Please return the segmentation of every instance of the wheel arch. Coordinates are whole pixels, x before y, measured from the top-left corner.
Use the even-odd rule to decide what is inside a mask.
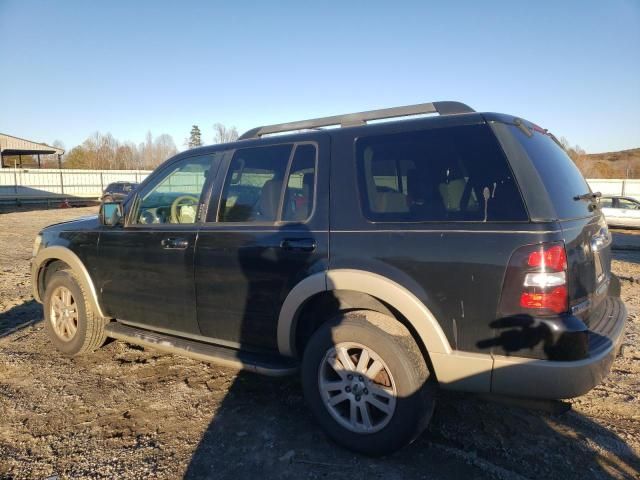
[[[340,303],[347,295],[362,294],[355,308],[364,308],[395,316],[393,310],[397,311],[408,323],[407,327],[414,332],[428,353],[450,354],[452,349],[441,327],[429,309],[413,294],[408,289],[384,276],[368,271],[349,269],[337,269],[319,273],[306,278],[295,286],[286,298],[279,315],[277,335],[278,349],[283,356],[295,356],[297,352],[297,336],[299,315],[310,300],[330,293]]]
[[[59,261],[64,263],[72,269],[78,281],[82,284],[83,290],[89,294],[89,302],[95,314],[101,317],[105,317],[98,301],[96,290],[88,271],[83,263],[75,253],[66,247],[58,246],[52,246],[41,249],[32,261],[32,265],[31,272],[33,295],[36,301],[42,303],[42,296],[45,286],[43,285],[44,273],[49,265],[54,262]]]

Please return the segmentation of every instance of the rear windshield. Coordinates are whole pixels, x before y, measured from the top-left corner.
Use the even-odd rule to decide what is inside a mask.
[[[536,168],[544,184],[553,204],[559,219],[577,218],[592,215],[589,209],[590,202],[585,200],[574,200],[575,196],[591,192],[590,188],[577,167],[560,146],[548,135],[534,131],[532,136],[528,137],[518,126],[509,125],[514,135],[522,145]]]
[[[505,157],[487,125],[465,126],[362,137],[356,142],[356,154],[359,170],[359,183],[364,216],[373,221],[390,222],[453,222],[528,221],[528,216],[517,186]]]

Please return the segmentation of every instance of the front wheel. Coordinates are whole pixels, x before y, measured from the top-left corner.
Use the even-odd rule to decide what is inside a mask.
[[[104,327],[106,321],[94,313],[88,301],[86,293],[72,271],[67,269],[56,271],[47,282],[43,302],[44,310],[45,328],[52,342],[57,349],[68,355],[73,356],[95,350],[104,344],[106,337]]]
[[[390,453],[412,442],[426,427],[431,417],[435,403],[435,384],[430,378],[429,371],[423,356],[409,331],[396,320],[376,312],[360,311],[344,314],[321,326],[310,339],[304,353],[302,365],[302,381],[305,397],[320,425],[332,439],[346,448],[369,455],[382,455]]]

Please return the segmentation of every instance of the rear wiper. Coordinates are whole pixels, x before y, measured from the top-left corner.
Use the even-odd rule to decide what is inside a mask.
[[[574,200],[578,201],[583,200],[589,200],[590,202],[588,209],[591,212],[595,211],[598,207],[598,203],[595,201],[602,195],[601,192],[589,192],[584,194],[573,196]]]
[[[590,192],[583,194],[574,196],[573,199],[577,201],[582,200],[587,200],[594,201],[602,195],[601,192]]]

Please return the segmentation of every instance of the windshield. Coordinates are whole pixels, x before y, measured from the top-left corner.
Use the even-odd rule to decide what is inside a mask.
[[[553,204],[559,219],[577,218],[592,215],[589,209],[590,204],[589,200],[574,200],[575,196],[582,195],[591,191],[589,186],[577,167],[562,148],[548,135],[537,131],[532,131],[533,135],[529,138],[518,126],[510,125],[511,131],[525,149],[529,157],[535,166],[544,184]]]
[[[131,188],[129,184],[115,183],[112,184],[111,184],[107,187],[106,191],[114,193],[119,193],[128,192],[132,189]]]

